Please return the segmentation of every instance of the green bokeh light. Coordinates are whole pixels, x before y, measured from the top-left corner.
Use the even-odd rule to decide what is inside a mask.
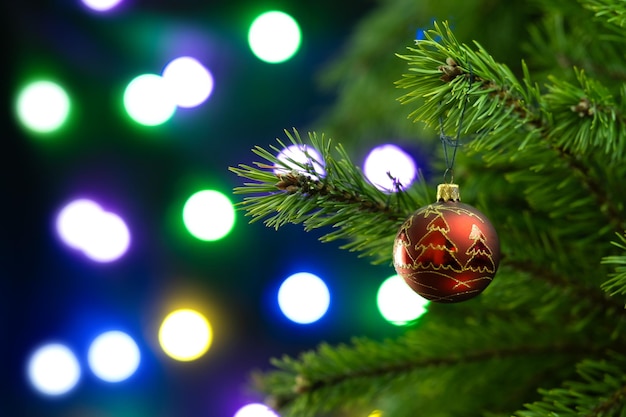
[[[23,126],[32,131],[38,133],[49,133],[57,130],[65,123],[68,118],[70,110],[70,98],[64,89],[59,85],[51,81],[43,80],[28,83],[18,94],[16,104],[16,111],[18,119]]]
[[[428,305],[429,301],[415,293],[400,276],[395,275],[386,279],[379,288],[377,296],[377,304],[380,312],[384,319],[393,324],[400,326],[408,324],[421,316],[427,312],[426,306]]]
[[[169,90],[167,84],[162,77],[155,74],[143,74],[136,77],[129,83],[124,92],[123,101],[126,111],[131,118],[136,122],[142,125],[149,126],[154,126],[161,125],[172,117],[176,109],[176,104],[173,95]]]
[[[235,221],[235,210],[233,205],[229,199],[223,194],[214,190],[203,190],[195,193],[187,200],[183,208],[183,222],[188,231],[195,237],[204,241],[213,241],[221,239],[227,235],[233,228]]]
[[[250,27],[248,34],[248,43],[254,55],[263,61],[270,63],[281,63],[293,57],[300,47],[302,37],[300,28],[297,22],[289,15],[283,12],[277,11],[268,11],[255,18]]]

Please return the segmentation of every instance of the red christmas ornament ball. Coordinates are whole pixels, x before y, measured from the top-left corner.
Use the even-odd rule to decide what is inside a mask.
[[[438,202],[419,209],[401,225],[394,242],[393,261],[396,271],[414,291],[425,298],[436,302],[451,303],[468,300],[480,294],[491,282],[496,273],[500,258],[499,240],[496,231],[486,216],[474,207],[460,202],[458,196],[458,187],[454,184],[444,184],[438,191]]]

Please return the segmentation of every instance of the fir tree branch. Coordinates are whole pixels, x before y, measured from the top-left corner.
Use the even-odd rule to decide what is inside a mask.
[[[592,150],[596,149],[604,153],[613,162],[622,161],[624,157],[624,136],[623,127],[626,122],[624,107],[624,87],[619,90],[620,95],[616,99],[610,89],[587,76],[584,71],[575,69],[575,73],[578,85],[573,84],[555,77],[550,77],[551,84],[547,86],[548,92],[541,97],[545,107],[549,111],[550,121],[544,125],[546,139],[553,143],[556,149],[561,149],[578,156],[584,155]]]
[[[626,145],[626,133],[621,129],[625,125],[623,92],[618,106],[607,89],[589,78],[581,71],[577,72],[579,86],[553,78],[545,95],[532,81],[525,65],[523,82],[519,81],[506,65],[497,63],[478,43],[476,52],[455,38],[448,25],[444,23],[443,28],[436,24],[434,30],[427,32],[425,40],[417,41],[416,47],[407,49],[412,53],[398,56],[408,61],[411,73],[397,83],[399,87],[412,90],[399,99],[404,104],[419,103],[410,116],[416,121],[422,121],[432,127],[442,122],[446,132],[459,128],[461,112],[466,109],[463,133],[477,135],[471,146],[478,150],[492,150],[506,147],[515,155],[517,151],[532,146],[546,145],[571,168],[583,186],[594,198],[615,231],[626,230],[626,220],[585,160],[592,151],[601,151],[615,164],[621,163]],[[518,135],[524,140],[515,140]]]
[[[517,346],[509,348],[495,349],[487,349],[454,356],[430,358],[360,371],[337,375],[328,379],[312,381],[296,376],[295,394],[302,394],[340,384],[354,378],[375,378],[390,374],[399,374],[412,372],[413,370],[434,367],[441,367],[478,362],[488,361],[494,358],[502,358],[520,356],[526,357],[536,355],[542,355],[546,354],[584,356],[592,352],[577,346],[564,346],[560,345],[538,347],[534,346]]]
[[[598,285],[606,273],[605,269],[600,267],[596,263],[605,252],[604,250],[589,254],[594,261],[589,262],[589,258],[573,259],[568,255],[574,251],[585,250],[590,246],[599,247],[599,243],[595,241],[584,241],[580,237],[575,240],[563,235],[560,228],[551,228],[552,220],[539,218],[534,212],[524,211],[516,214],[517,221],[507,221],[501,232],[507,238],[502,240],[502,250],[505,255],[502,260],[502,267],[511,269],[528,277],[536,282],[540,281],[547,284],[547,288],[555,288],[560,298],[566,293],[574,297],[568,302],[580,305],[590,301],[592,306],[599,309],[620,308],[615,301],[599,290]],[[581,232],[573,229],[572,234],[580,236]],[[582,223],[590,223],[585,219],[578,219]],[[526,247],[524,251],[517,250],[522,246]],[[524,285],[535,285],[531,282]],[[610,246],[605,244],[604,249]]]
[[[543,70],[548,74],[555,75],[559,73],[560,78],[573,79],[571,68],[575,67],[583,69],[593,76],[611,83],[623,83],[626,78],[626,69],[623,64],[623,56],[624,40],[621,35],[622,29],[614,24],[609,24],[601,18],[591,19],[589,14],[574,7],[565,9],[557,4],[545,8],[541,22],[531,26],[528,30],[529,41],[524,48],[532,61],[532,65],[537,73]],[[596,47],[600,39],[602,48]],[[587,35],[594,32],[593,38]]]
[[[577,370],[581,380],[565,382],[562,387],[549,390],[539,390],[544,397],[541,401],[526,405],[527,410],[515,414],[520,417],[541,417],[557,415],[564,415],[596,417],[603,417],[623,415],[626,410],[626,376],[623,371],[626,364],[626,358],[620,354],[612,353],[608,358],[601,360],[585,360],[578,365]]]
[[[596,17],[604,19],[607,22],[622,28],[626,26],[626,3],[622,1],[600,0],[580,0],[580,3],[585,7],[595,12]]]
[[[614,245],[624,252],[620,255],[606,256],[602,262],[609,265],[615,265],[615,273],[611,275],[609,279],[602,284],[602,289],[612,296],[617,295],[626,295],[626,234],[618,235],[620,242],[614,242]]]
[[[432,370],[440,374],[446,369],[461,369],[474,364],[484,366],[484,373],[490,366],[495,375],[503,371],[502,361],[509,361],[523,367],[526,361],[540,367],[532,371],[529,380],[546,366],[551,367],[558,361],[565,363],[574,362],[587,355],[599,353],[605,349],[597,340],[592,343],[584,337],[578,338],[578,332],[564,333],[564,328],[547,330],[542,323],[533,323],[532,328],[518,327],[521,323],[505,318],[492,317],[486,322],[458,321],[448,317],[448,324],[430,322],[396,340],[388,340],[382,343],[364,339],[354,339],[351,345],[342,345],[335,347],[323,344],[314,352],[305,352],[298,360],[286,357],[272,362],[279,370],[256,376],[257,388],[271,395],[271,406],[275,407],[286,416],[306,416],[333,409],[338,409],[350,402],[356,404],[364,400],[372,404],[376,396],[385,395],[390,385],[399,382],[406,384],[428,383],[428,373]]]
[[[415,108],[408,116],[416,121],[422,121],[430,126],[438,128],[442,121],[444,131],[453,132],[458,129],[462,109],[466,106],[463,134],[480,134],[473,144],[484,143],[485,137],[491,133],[492,138],[487,147],[492,148],[507,141],[516,130],[525,125],[532,127],[542,120],[531,107],[539,93],[536,87],[524,88],[507,66],[498,63],[477,43],[477,52],[456,39],[446,23],[441,27],[435,22],[435,29],[424,33],[427,39],[416,41],[416,47],[407,48],[410,53],[398,56],[408,62],[410,72],[397,82],[398,87],[411,90],[399,99],[402,104],[416,103]]]
[[[619,231],[626,230],[626,220],[618,206],[608,195],[603,183],[595,178],[597,177],[589,166],[582,163],[582,161],[564,149],[556,148],[551,148],[565,161],[586,191],[593,197],[601,212],[612,226],[613,231]]]
[[[399,189],[392,193],[385,193],[366,180],[362,173],[351,161],[341,146],[335,147],[336,157],[331,150],[331,140],[310,132],[309,137],[313,148],[321,153],[322,161],[317,161],[309,155],[308,162],[300,162],[291,158],[285,160],[276,156],[288,146],[279,140],[280,147],[271,147],[273,153],[259,147],[253,151],[265,160],[255,166],[241,165],[230,170],[240,176],[255,181],[235,189],[236,194],[257,194],[245,198],[241,204],[254,221],[264,218],[266,226],[278,228],[288,223],[303,224],[306,231],[329,227],[336,229],[320,237],[322,241],[327,242],[340,239],[349,241],[342,248],[361,252],[363,256],[373,256],[376,263],[390,262],[391,248],[396,231],[404,220],[417,208],[429,202],[428,190],[422,180],[422,187],[413,187],[405,191]],[[298,132],[294,130],[293,134],[285,131],[292,145],[307,149]]]
[[[562,292],[565,287],[577,299],[590,301],[595,308],[602,310],[611,309],[626,315],[623,303],[604,295],[595,288],[585,288],[573,286],[571,280],[566,279],[565,277],[550,270],[528,262],[516,261],[507,261],[506,265],[516,270],[527,274],[535,279],[539,279]]]

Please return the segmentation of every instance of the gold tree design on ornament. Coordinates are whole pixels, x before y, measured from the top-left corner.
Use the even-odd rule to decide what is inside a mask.
[[[449,238],[446,234],[450,231],[450,227],[444,218],[442,213],[438,212],[437,215],[427,226],[428,233],[423,236],[415,246],[415,250],[422,250],[415,260],[415,267],[426,269],[432,268],[436,270],[441,269],[448,269],[456,272],[460,272],[464,269],[454,254],[458,249],[454,243]]]

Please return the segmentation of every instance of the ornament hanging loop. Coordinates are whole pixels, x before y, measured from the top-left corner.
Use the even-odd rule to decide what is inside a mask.
[[[446,168],[443,175],[443,182],[447,184],[453,184],[454,182],[454,172],[452,167]]]
[[[443,176],[444,183],[453,184],[454,182],[454,165],[458,148],[460,145],[460,137],[462,132],[466,109],[470,91],[474,80],[474,75],[472,70],[471,63],[468,63],[469,75],[469,83],[463,102],[459,119],[457,133],[455,138],[445,135],[444,128],[444,121],[443,116],[439,116],[440,134],[440,140],[442,144],[446,166]],[[453,148],[452,154],[449,156],[449,148]]]

